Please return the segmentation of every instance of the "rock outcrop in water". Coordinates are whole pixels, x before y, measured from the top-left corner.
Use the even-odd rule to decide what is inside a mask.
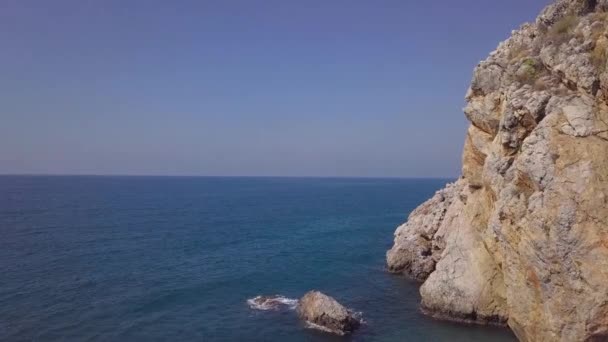
[[[284,297],[285,296],[278,295],[266,296],[260,295],[253,298],[247,300],[247,304],[253,309],[266,311],[267,310],[295,309],[298,303],[298,300]]]
[[[508,324],[521,341],[608,341],[608,12],[608,0],[560,0],[544,9],[534,23],[524,25],[477,66],[467,95],[466,116],[471,122],[464,145],[462,176],[412,212],[407,223],[396,229],[394,247],[387,254],[388,267],[393,272],[407,274],[423,283],[420,290],[423,310],[434,316],[470,322]]]
[[[310,291],[303,296],[300,300],[297,309],[299,316],[305,321],[315,327],[325,331],[340,335],[350,334],[360,326],[360,322],[353,313],[340,304],[335,299],[317,291]]]

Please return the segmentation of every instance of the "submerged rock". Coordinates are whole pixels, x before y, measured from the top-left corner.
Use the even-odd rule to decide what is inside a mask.
[[[340,335],[350,334],[360,326],[360,320],[356,318],[354,313],[338,303],[335,299],[317,291],[310,291],[303,296],[300,300],[297,309],[300,318],[315,328],[325,331]]]
[[[558,0],[543,11],[534,24],[525,24],[476,67],[471,86],[466,96],[465,114],[471,123],[464,146],[462,176],[412,212],[407,223],[396,229],[394,246],[387,254],[388,269],[393,272],[403,273],[423,282],[420,290],[423,311],[437,317],[481,323],[507,323],[521,341],[608,341],[608,12],[608,0]]]
[[[291,309],[295,309],[299,300],[287,298],[281,295],[263,296],[261,295],[247,300],[248,305],[253,309],[260,310],[274,310]]]

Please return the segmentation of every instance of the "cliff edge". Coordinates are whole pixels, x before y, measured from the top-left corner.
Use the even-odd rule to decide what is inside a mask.
[[[424,283],[420,289],[423,311],[436,317],[480,323],[507,324],[521,341],[608,341],[608,12],[608,0],[560,0],[545,8],[534,23],[524,24],[476,67],[466,98],[465,114],[470,123],[464,146],[462,176],[412,212],[407,222],[396,230],[394,247],[386,253],[389,271],[408,275]]]

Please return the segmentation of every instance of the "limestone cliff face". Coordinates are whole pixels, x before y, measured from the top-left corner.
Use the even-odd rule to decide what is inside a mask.
[[[471,123],[464,145],[462,177],[412,212],[407,223],[396,229],[394,247],[387,254],[388,268],[393,272],[406,274],[423,282],[420,290],[423,310],[435,316],[484,323],[507,323],[521,341],[608,341],[608,12],[608,0],[561,0],[545,8],[534,23],[524,25],[476,67],[464,111]]]

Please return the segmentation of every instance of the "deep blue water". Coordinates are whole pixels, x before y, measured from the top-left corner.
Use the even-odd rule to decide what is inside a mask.
[[[505,329],[469,326],[434,321],[418,313],[418,285],[400,277],[387,274],[384,268],[385,251],[390,247],[395,227],[406,219],[409,212],[445,184],[447,180],[389,179],[214,178],[194,177],[56,177],[2,176],[0,183],[0,341],[404,341],[513,341],[513,336]],[[310,289],[319,289],[363,314],[367,324],[351,337],[340,338],[304,328],[291,311],[272,312],[251,310],[246,304],[247,299],[259,294],[280,294],[296,299]]]

